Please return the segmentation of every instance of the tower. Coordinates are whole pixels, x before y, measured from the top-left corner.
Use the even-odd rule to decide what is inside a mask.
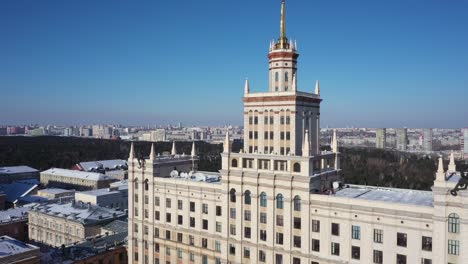
[[[286,35],[286,5],[284,0],[281,5],[280,34],[278,40],[271,41],[268,55],[269,65],[269,87],[267,92],[255,93],[250,92],[250,88],[244,88],[244,152],[251,153],[304,156],[302,149],[304,142],[304,136],[308,129],[308,141],[310,145],[310,152],[307,156],[319,155],[320,109],[321,98],[319,94],[311,92],[299,91],[297,84],[297,60],[299,56],[296,42],[288,39]]]

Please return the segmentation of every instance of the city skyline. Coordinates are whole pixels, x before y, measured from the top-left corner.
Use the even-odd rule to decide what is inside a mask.
[[[117,2],[112,4],[87,2],[70,4],[50,2],[36,3],[1,3],[0,29],[7,41],[0,43],[0,55],[6,59],[0,66],[0,84],[4,101],[0,107],[2,124],[50,123],[58,124],[117,123],[134,125],[178,123],[223,124],[241,125],[240,110],[241,100],[232,100],[242,96],[244,78],[249,77],[251,91],[267,91],[268,77],[264,72],[269,39],[275,38],[278,34],[276,3],[252,3],[245,1],[220,3],[216,2],[171,1],[167,2],[144,2],[137,5]],[[427,1],[380,3],[365,1],[361,7],[343,1],[327,2],[292,1],[287,6],[293,15],[288,17],[288,35],[298,41],[299,59],[299,90],[313,92],[315,79],[320,79],[323,102],[322,126],[339,127],[466,127],[467,108],[462,106],[467,94],[468,77],[462,71],[468,67],[467,37],[462,33],[468,4]]]

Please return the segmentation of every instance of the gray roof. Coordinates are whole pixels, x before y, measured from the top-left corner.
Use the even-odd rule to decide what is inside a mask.
[[[19,208],[14,208],[3,211],[0,211],[0,223],[3,223],[17,220],[22,219],[27,219],[27,215],[30,208],[26,207],[17,207]]]
[[[52,168],[50,169],[42,172],[41,174],[49,174],[58,175],[64,177],[69,177],[82,179],[87,180],[99,181],[100,180],[106,180],[111,179],[110,177],[100,173],[89,172],[85,172],[81,171],[64,169],[56,168]]]
[[[107,231],[109,231],[113,233],[127,232],[128,228],[128,222],[120,220],[115,220],[111,222],[101,227],[103,228],[100,229]]]
[[[106,208],[98,206],[81,203],[76,203],[72,202],[70,203],[64,203],[44,204],[38,205],[33,207],[32,210],[40,213],[44,213],[49,215],[53,215],[57,217],[66,218],[70,221],[79,222],[83,224],[93,224],[108,221],[122,217],[123,217],[127,214],[122,211]]]
[[[0,239],[0,263],[2,262],[2,258],[26,252],[32,250],[38,249],[38,247],[28,244],[12,238],[8,236],[1,236]]]
[[[35,169],[28,166],[13,166],[9,167],[0,167],[0,175],[11,174],[26,173],[30,173],[37,172],[39,171]]]
[[[85,170],[83,171],[90,171],[100,169],[116,170],[124,168],[128,167],[127,166],[127,161],[123,160],[103,160],[99,161],[94,161],[82,162],[78,164]]]
[[[35,190],[39,185],[39,181],[36,179],[29,179],[25,180],[21,180],[8,184],[1,184],[0,187],[0,192],[2,192],[6,194],[6,200],[9,202],[13,203],[19,198],[27,195],[31,192]]]
[[[422,191],[405,189],[387,188],[353,185],[349,185],[349,186],[337,191],[334,196],[338,197],[367,200],[383,202],[404,204],[422,206],[433,207],[433,195],[431,191]]]

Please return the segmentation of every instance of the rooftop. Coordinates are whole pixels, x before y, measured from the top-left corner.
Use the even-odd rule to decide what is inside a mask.
[[[412,205],[431,207],[433,206],[433,195],[431,191],[422,191],[405,189],[387,188],[365,186],[355,185],[346,185],[346,187],[337,191],[333,196],[345,198],[359,199],[391,203],[396,203]]]
[[[111,179],[110,177],[100,173],[88,172],[64,169],[56,168],[52,168],[50,169],[42,172],[41,174],[53,174],[65,177],[80,178],[78,179],[92,180],[97,181],[102,180],[106,180]]]
[[[18,199],[27,195],[37,188],[39,185],[39,181],[36,179],[28,179],[26,180],[21,180],[8,184],[1,184],[0,187],[0,192],[1,192],[5,193],[6,197],[6,201],[13,203]]]
[[[100,161],[93,161],[83,162],[79,163],[79,166],[85,171],[95,171],[100,169],[109,170],[114,170],[127,169],[127,162],[124,160],[102,160]]]
[[[51,215],[62,218],[66,218],[71,221],[79,222],[83,224],[91,224],[101,222],[106,220],[110,220],[125,216],[127,214],[122,211],[106,208],[93,205],[86,204],[79,202],[77,203],[71,202],[62,204],[58,203],[52,204],[43,204],[34,206],[31,210],[41,213]]]
[[[47,189],[43,189],[39,190],[40,192],[50,194],[57,194],[66,193],[75,192],[75,190],[71,190],[56,188],[45,188]]]
[[[115,220],[107,224],[102,227],[102,230],[109,231],[113,233],[126,232],[127,232],[128,228],[128,222],[120,220]]]
[[[35,169],[28,166],[13,166],[9,167],[0,167],[0,175],[11,174],[26,173],[30,173],[37,172],[39,171]]]
[[[2,262],[2,258],[22,253],[32,250],[40,249],[38,247],[19,241],[8,236],[1,236],[0,239],[0,262]]]
[[[4,223],[21,219],[26,219],[27,217],[28,212],[30,209],[31,208],[23,207],[19,207],[17,208],[13,208],[8,210],[2,211],[0,211],[0,223]]]

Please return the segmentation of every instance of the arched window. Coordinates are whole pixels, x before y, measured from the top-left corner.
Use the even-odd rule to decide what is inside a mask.
[[[148,191],[149,188],[148,184],[148,180],[147,178],[144,182],[144,190],[147,191]]]
[[[451,213],[448,217],[448,232],[453,233],[459,233],[460,229],[460,219],[458,215],[459,214]]]
[[[277,72],[275,72],[275,81],[278,82],[279,80],[279,73]]]
[[[301,171],[301,167],[299,163],[295,163],[293,166],[293,171],[296,172],[300,172]]]
[[[285,72],[285,82],[288,82],[289,80],[288,72]]]
[[[238,163],[237,159],[233,159],[231,162],[231,166],[235,168],[238,167]]]
[[[267,196],[265,192],[262,192],[260,195],[260,206],[263,207],[267,207]]]
[[[284,207],[284,199],[282,194],[278,194],[276,198],[277,199],[276,204],[277,209],[283,209]]]
[[[246,205],[250,205],[251,203],[251,193],[248,189],[246,192],[245,190],[244,197],[244,202]]]
[[[294,211],[301,211],[301,200],[300,196],[296,195],[293,200],[293,205]]]
[[[135,178],[134,181],[134,189],[137,190],[138,190],[138,178]]]
[[[235,204],[236,200],[236,191],[233,187],[230,191],[230,202],[234,202]]]

